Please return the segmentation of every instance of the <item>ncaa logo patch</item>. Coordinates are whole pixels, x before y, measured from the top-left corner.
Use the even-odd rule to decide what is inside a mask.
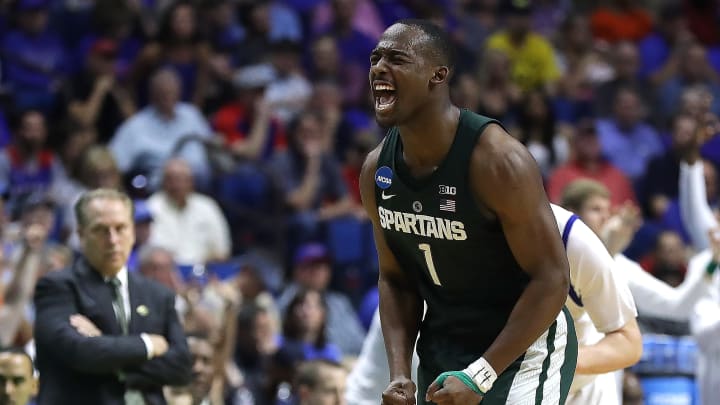
[[[392,179],[393,175],[392,170],[387,166],[383,166],[378,168],[375,174],[375,181],[378,187],[384,190],[390,187],[392,183]]]

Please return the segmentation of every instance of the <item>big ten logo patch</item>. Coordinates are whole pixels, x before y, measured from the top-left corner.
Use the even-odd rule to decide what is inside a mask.
[[[439,194],[442,195],[456,195],[457,190],[455,186],[439,185]]]

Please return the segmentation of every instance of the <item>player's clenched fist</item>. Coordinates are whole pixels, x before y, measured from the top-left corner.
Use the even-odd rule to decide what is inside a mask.
[[[411,380],[403,377],[393,380],[382,394],[382,405],[415,405],[416,403],[415,395],[416,387],[415,383]]]
[[[425,399],[439,405],[455,405],[478,404],[482,401],[483,396],[469,387],[456,377],[450,376],[441,383],[433,382],[430,386],[426,394]]]

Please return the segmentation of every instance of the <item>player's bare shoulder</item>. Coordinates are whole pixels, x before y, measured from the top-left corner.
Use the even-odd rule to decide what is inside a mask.
[[[525,146],[513,137],[499,125],[491,123],[486,126],[479,137],[472,154],[470,180],[475,186],[490,183],[511,186],[529,176],[534,182],[540,174],[537,164]]]
[[[470,165],[469,182],[477,198],[485,204],[492,211],[508,209],[518,203],[512,199],[533,196],[542,190],[542,176],[536,162],[525,146],[510,135],[500,126],[496,124],[490,124],[485,127],[474,148]]]

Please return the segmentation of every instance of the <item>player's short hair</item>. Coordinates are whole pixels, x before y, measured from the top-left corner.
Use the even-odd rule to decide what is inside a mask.
[[[426,37],[424,44],[427,48],[428,53],[436,58],[438,63],[446,66],[452,70],[454,68],[456,60],[456,53],[455,46],[448,34],[437,25],[426,19],[401,19],[395,23],[408,26],[421,31]]]
[[[589,198],[596,196],[607,198],[610,198],[610,192],[602,183],[588,179],[578,179],[568,184],[563,190],[561,201],[561,205],[565,208],[574,212],[578,212]]]

